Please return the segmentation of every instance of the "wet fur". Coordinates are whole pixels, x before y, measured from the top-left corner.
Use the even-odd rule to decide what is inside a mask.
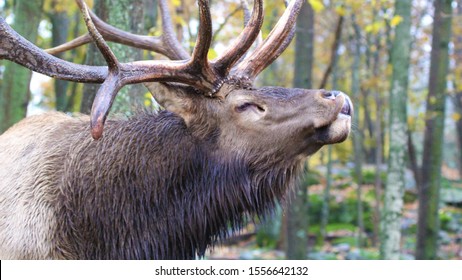
[[[237,154],[218,150],[217,141],[220,131],[212,130],[206,131],[207,139],[197,139],[187,128],[182,118],[166,111],[155,114],[140,114],[129,120],[108,120],[103,140],[93,141],[88,132],[88,120],[84,118],[77,119],[54,113],[35,118],[42,121],[41,133],[26,135],[23,130],[33,128],[33,120],[27,119],[28,124],[21,123],[0,137],[0,148],[8,146],[6,139],[22,135],[15,147],[22,147],[11,161],[22,159],[23,168],[35,176],[25,181],[19,175],[7,184],[18,184],[13,190],[16,204],[25,200],[31,195],[35,197],[28,211],[44,211],[47,215],[37,221],[25,221],[20,227],[27,233],[24,240],[14,240],[13,233],[6,230],[18,230],[7,226],[0,230],[0,257],[7,258],[126,259],[189,259],[203,256],[208,247],[229,234],[230,229],[239,229],[247,220],[270,212],[277,200],[281,200],[297,179],[300,162],[267,163],[250,151]],[[15,210],[7,210],[4,203],[0,203],[0,228],[8,224],[14,217]],[[9,188],[3,179],[0,183],[0,195]],[[42,150],[46,157],[29,156]],[[7,155],[7,151],[0,150],[0,159]],[[23,193],[18,191],[21,187],[31,190]],[[49,227],[49,232],[35,231]],[[14,216],[5,217],[6,213]]]

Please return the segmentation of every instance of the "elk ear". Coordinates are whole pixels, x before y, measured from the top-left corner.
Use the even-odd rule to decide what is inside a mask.
[[[146,86],[156,101],[160,105],[167,110],[172,112],[182,117],[185,121],[188,126],[192,118],[192,114],[193,102],[192,97],[190,93],[190,88],[182,85],[169,83],[145,83],[144,85]]]

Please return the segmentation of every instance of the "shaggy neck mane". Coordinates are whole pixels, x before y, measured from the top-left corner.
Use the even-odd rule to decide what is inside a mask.
[[[71,129],[74,133],[70,151],[62,166],[64,177],[59,186],[60,190],[56,197],[60,236],[56,236],[56,246],[63,256],[69,258],[92,259],[188,259],[203,256],[208,246],[227,236],[230,231],[240,229],[248,219],[268,214],[296,181],[300,164],[296,162],[267,166],[259,164],[258,170],[253,169],[254,164],[245,158],[216,151],[216,140],[212,138],[206,142],[195,140],[181,119],[164,110],[157,115],[144,114],[127,121],[108,121],[104,137],[100,142],[89,139],[86,123]]]

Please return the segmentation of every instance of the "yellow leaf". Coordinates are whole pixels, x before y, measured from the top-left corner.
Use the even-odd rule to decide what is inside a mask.
[[[345,8],[342,6],[338,6],[337,8],[336,6],[336,11],[338,15],[343,16],[345,16],[346,12]]]
[[[144,103],[145,107],[151,107],[152,105],[152,94],[149,92],[148,92],[144,94]]]
[[[211,49],[213,48],[209,49],[208,55],[208,59],[211,60],[212,60],[218,56],[217,52],[213,49]]]
[[[416,118],[413,116],[408,116],[407,122],[409,127],[414,127],[416,122]]]
[[[320,12],[325,9],[323,2],[320,0],[308,0],[309,3],[315,12]]]
[[[379,21],[377,21],[370,24],[365,27],[366,32],[376,34],[380,31],[383,26],[383,22]]]
[[[394,27],[398,25],[402,22],[403,18],[401,16],[397,15],[396,15],[391,19],[390,23],[391,27]]]
[[[174,7],[178,7],[181,6],[181,0],[173,0],[172,3],[174,6]]]
[[[462,117],[462,115],[459,113],[453,113],[451,116],[451,118],[455,121],[459,121]]]

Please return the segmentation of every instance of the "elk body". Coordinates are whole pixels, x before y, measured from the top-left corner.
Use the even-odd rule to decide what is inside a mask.
[[[6,40],[0,42],[0,56],[54,77],[87,82],[103,82],[90,117],[84,116],[73,118],[60,113],[50,113],[25,119],[0,136],[0,258],[56,259],[189,259],[204,255],[206,248],[227,235],[230,229],[239,229],[249,218],[270,213],[276,202],[282,200],[297,180],[303,160],[325,145],[341,142],[348,136],[352,111],[351,101],[345,94],[333,91],[280,88],[276,87],[252,88],[252,80],[284,50],[293,34],[293,23],[302,1],[292,1],[272,34],[249,57],[239,61],[255,39],[262,22],[262,1],[255,1],[252,18],[238,39],[224,55],[211,63],[203,59],[209,46],[207,32],[210,21],[207,1],[199,1],[201,16],[201,30],[192,58],[186,57],[182,51],[162,54],[179,62],[142,62],[130,64],[119,64],[100,40],[100,48],[106,55],[109,67],[76,66],[73,71],[66,63],[54,58],[35,48],[9,28],[2,19],[0,33]],[[137,72],[136,82],[145,82],[155,98],[166,109],[156,113],[141,113],[129,119],[105,119],[117,90],[125,84],[135,82],[129,73]],[[90,34],[107,37],[95,16],[88,13],[83,2],[78,1],[86,15]],[[12,43],[24,47],[28,56],[15,56],[8,47]],[[168,16],[163,11],[164,32],[168,30]],[[88,122],[91,123],[93,139],[88,132]],[[166,4],[160,0],[161,10]]]

